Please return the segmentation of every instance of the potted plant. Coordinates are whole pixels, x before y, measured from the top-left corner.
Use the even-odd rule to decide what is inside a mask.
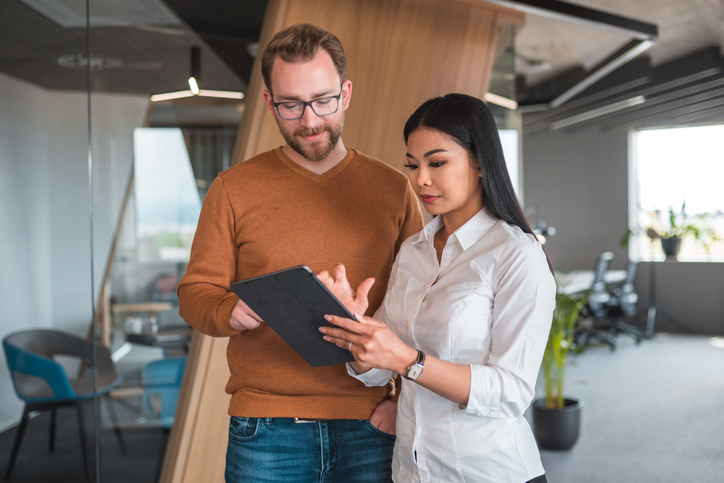
[[[575,348],[573,341],[575,325],[587,299],[587,294],[577,296],[560,293],[556,294],[556,307],[553,314],[552,325],[544,355],[542,365],[545,390],[545,397],[533,401],[533,426],[534,434],[540,446],[547,449],[562,450],[570,449],[577,441],[580,429],[580,414],[583,402],[564,396],[566,363],[569,355]]]
[[[686,204],[683,203],[679,212],[670,207],[667,216],[662,216],[661,209],[648,212],[648,222],[645,227],[639,228],[653,241],[659,238],[664,254],[668,257],[675,257],[679,252],[683,238],[690,235],[698,242],[702,244],[707,253],[709,253],[711,243],[721,240],[719,236],[712,226],[712,221],[715,215],[704,213],[693,215],[686,215]],[[628,229],[621,241],[621,247],[626,248],[635,231]]]

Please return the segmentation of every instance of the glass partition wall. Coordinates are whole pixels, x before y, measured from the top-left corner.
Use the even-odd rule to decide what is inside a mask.
[[[70,406],[58,408],[57,415],[35,402],[14,459],[9,481],[83,481],[87,476],[93,481],[157,481],[165,438],[172,422],[163,399],[178,390],[191,330],[179,319],[174,287],[184,271],[201,203],[210,183],[230,162],[243,109],[244,81],[163,2],[153,0],[116,2],[53,0],[9,0],[0,2],[0,225],[3,231],[0,243],[0,337],[40,328],[62,332],[96,346],[96,358],[90,349],[82,361],[66,356],[53,357],[70,380],[88,379],[87,387],[71,382],[77,393],[91,392],[79,411]],[[12,349],[5,347],[0,370],[0,456],[13,453],[25,403],[33,398],[16,383],[24,377],[42,385],[44,379],[10,370]],[[120,378],[107,387],[109,366]],[[62,336],[44,331],[47,339],[58,345]],[[48,453],[48,433],[52,422],[56,430]],[[188,78],[194,77],[200,94],[192,93]],[[2,458],[0,469],[6,474],[10,463]],[[93,385],[97,394],[108,394],[94,404]]]

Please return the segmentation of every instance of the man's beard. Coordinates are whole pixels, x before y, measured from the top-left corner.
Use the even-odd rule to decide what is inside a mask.
[[[343,117],[336,126],[332,126],[325,124],[313,129],[310,129],[301,127],[292,132],[285,130],[278,121],[280,131],[288,145],[295,151],[309,161],[314,162],[319,162],[325,160],[331,153],[336,146],[341,137],[344,121]],[[305,143],[300,137],[309,136],[321,133],[325,131],[329,133],[329,143],[324,139],[310,143]]]

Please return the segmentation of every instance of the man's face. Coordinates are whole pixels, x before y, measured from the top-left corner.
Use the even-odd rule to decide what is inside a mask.
[[[333,150],[341,136],[344,122],[344,112],[348,107],[351,94],[351,85],[349,81],[342,82],[329,54],[320,48],[313,59],[307,62],[289,63],[277,58],[274,65],[271,77],[272,92],[264,91],[266,105],[272,112],[286,143],[295,151],[309,161],[316,162],[325,160]],[[316,115],[310,106],[306,106],[302,118],[294,120],[286,120],[281,118],[271,102],[300,101],[310,101],[323,97],[338,95],[342,92],[337,111],[333,114],[321,117]]]

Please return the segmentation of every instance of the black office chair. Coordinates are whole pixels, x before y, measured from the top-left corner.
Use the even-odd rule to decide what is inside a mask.
[[[601,255],[596,266],[596,277],[586,310],[592,319],[591,325],[582,330],[576,340],[580,348],[587,343],[589,339],[593,338],[609,346],[611,350],[615,350],[618,333],[623,333],[634,338],[638,345],[645,336],[644,332],[626,321],[631,320],[636,313],[636,304],[639,298],[634,289],[638,263],[630,260],[627,266],[625,280],[611,290],[606,287],[603,277],[612,257],[604,257],[608,252]],[[603,260],[608,258],[608,264]],[[599,270],[604,270],[600,275]]]
[[[634,261],[629,261],[626,269],[627,275],[624,281],[613,289],[610,299],[607,304],[606,318],[610,320],[609,331],[614,333],[614,336],[620,333],[628,335],[634,338],[637,344],[646,337],[644,331],[626,322],[626,320],[631,320],[636,313],[636,304],[638,300],[638,296],[635,290],[635,281],[637,272],[638,262]]]
[[[609,269],[611,261],[614,256],[612,252],[605,252],[599,255],[594,265],[594,279],[587,303],[582,312],[584,317],[590,319],[590,326],[584,326],[576,336],[575,340],[578,347],[584,347],[592,338],[600,342],[606,344],[613,350],[615,349],[615,334],[608,330],[608,323],[602,324],[601,319],[605,317],[608,312],[608,305],[611,299],[611,295],[606,288],[605,275]]]

